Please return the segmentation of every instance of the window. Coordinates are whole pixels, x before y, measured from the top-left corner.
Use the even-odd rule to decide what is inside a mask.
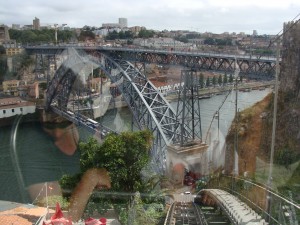
[[[23,112],[23,108],[20,108],[20,112]]]
[[[14,111],[16,110],[12,109],[12,113],[14,113]]]
[[[6,112],[6,110],[3,110],[3,114],[7,113]]]

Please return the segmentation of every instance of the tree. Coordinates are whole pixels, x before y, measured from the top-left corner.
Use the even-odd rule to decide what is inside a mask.
[[[210,79],[211,78],[207,77],[206,82],[206,87],[209,87],[210,85]]]
[[[233,83],[233,75],[232,72],[229,76],[229,83]]]
[[[217,82],[216,78],[217,77],[213,76],[212,81],[213,86],[215,87],[215,86]]]
[[[215,44],[215,40],[212,38],[207,38],[204,40],[204,44],[207,45],[214,45]]]
[[[145,29],[143,29],[139,32],[138,37],[141,38],[152,38],[154,35],[154,31]]]
[[[223,85],[226,85],[228,82],[227,74],[225,72],[223,79]]]
[[[0,45],[0,55],[4,55],[6,52],[5,47],[4,49],[3,45]]]
[[[145,210],[144,206],[144,202],[142,200],[139,192],[136,192],[133,200],[130,205],[128,212],[128,219],[124,222],[128,224],[137,225],[143,224],[144,225],[151,225],[156,224],[159,222],[159,218],[164,214],[162,213],[163,205],[161,204],[150,204]]]
[[[222,83],[222,75],[220,74],[218,78],[218,83],[221,87]]]
[[[108,33],[107,37],[106,35],[106,40],[114,40],[119,38],[119,36],[118,32],[114,30],[114,31]]]
[[[80,166],[82,173],[91,168],[105,168],[110,172],[112,183],[112,189],[118,191],[135,192],[143,189],[143,183],[141,177],[141,170],[150,162],[149,151],[152,141],[152,132],[148,131],[129,132],[125,132],[118,135],[112,134],[108,135],[102,145],[99,145],[95,139],[91,138],[86,142],[82,142],[79,144],[80,156]]]
[[[78,38],[80,41],[93,40],[95,39],[95,35],[92,31],[88,30],[85,30],[81,31],[81,32]]]
[[[181,36],[183,35],[175,37],[175,40],[185,43],[188,43],[188,40],[186,36]]]
[[[203,88],[204,84],[204,77],[203,73],[200,73],[199,80],[200,89],[201,88]]]
[[[242,84],[243,79],[242,75],[241,77],[240,75],[240,81]]]
[[[9,32],[10,38],[15,40],[19,43],[27,44],[28,43],[39,44],[41,43],[54,42],[55,37],[55,33],[54,29],[31,30],[23,30],[25,31],[10,29]],[[71,40],[75,38],[75,31],[64,30],[62,31],[58,31],[58,40],[66,42]]]

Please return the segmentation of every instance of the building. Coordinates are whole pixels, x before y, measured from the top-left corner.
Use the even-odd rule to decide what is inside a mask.
[[[253,36],[257,36],[258,34],[257,30],[253,30]]]
[[[127,18],[119,18],[119,22],[117,23],[103,23],[102,26],[104,28],[118,28],[122,29],[128,27],[127,20]]]
[[[21,28],[20,24],[12,24],[12,29],[18,30],[22,29]]]
[[[33,21],[33,29],[36,30],[40,30],[40,21],[36,16],[35,19]]]
[[[132,26],[134,27],[130,27],[129,29],[132,33],[137,34],[142,30],[143,30],[147,29],[145,27],[137,26]]]
[[[23,28],[23,30],[32,30],[33,29],[33,25],[24,25]]]
[[[16,46],[14,47],[5,48],[6,52],[7,57],[8,56],[12,56],[14,55],[21,54],[24,50],[25,49],[17,46]]]
[[[18,88],[20,86],[21,82],[21,80],[6,80],[8,81],[3,81],[2,86],[3,84],[3,90],[4,94],[13,95],[13,96],[17,96],[19,95]]]
[[[121,29],[128,27],[127,20],[127,18],[119,18],[119,24]]]
[[[24,115],[30,113],[34,113],[36,108],[35,103],[26,101],[18,97],[13,97],[9,98],[1,98],[0,101],[0,119],[17,115]]]
[[[6,41],[10,40],[8,29],[8,27],[4,25],[0,25],[0,44],[1,44]]]

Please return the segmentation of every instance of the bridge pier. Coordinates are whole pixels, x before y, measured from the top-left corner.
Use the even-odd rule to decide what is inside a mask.
[[[178,171],[178,165],[181,165],[181,170],[185,168],[191,170],[195,173],[203,174],[204,166],[207,161],[206,158],[206,152],[209,146],[205,143],[199,142],[194,142],[189,145],[182,146],[175,144],[167,146],[167,159],[168,173],[173,181],[177,181],[178,185],[181,180],[181,184],[184,178],[184,171]]]

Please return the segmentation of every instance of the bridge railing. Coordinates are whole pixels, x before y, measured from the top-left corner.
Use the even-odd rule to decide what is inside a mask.
[[[234,195],[244,202],[263,218],[271,224],[298,224],[298,221],[300,221],[300,204],[292,200],[292,195],[290,191],[288,197],[278,193],[270,189],[266,186],[258,184],[251,180],[246,179],[239,177],[221,175],[213,178],[208,181],[206,188],[215,188],[222,189]]]

